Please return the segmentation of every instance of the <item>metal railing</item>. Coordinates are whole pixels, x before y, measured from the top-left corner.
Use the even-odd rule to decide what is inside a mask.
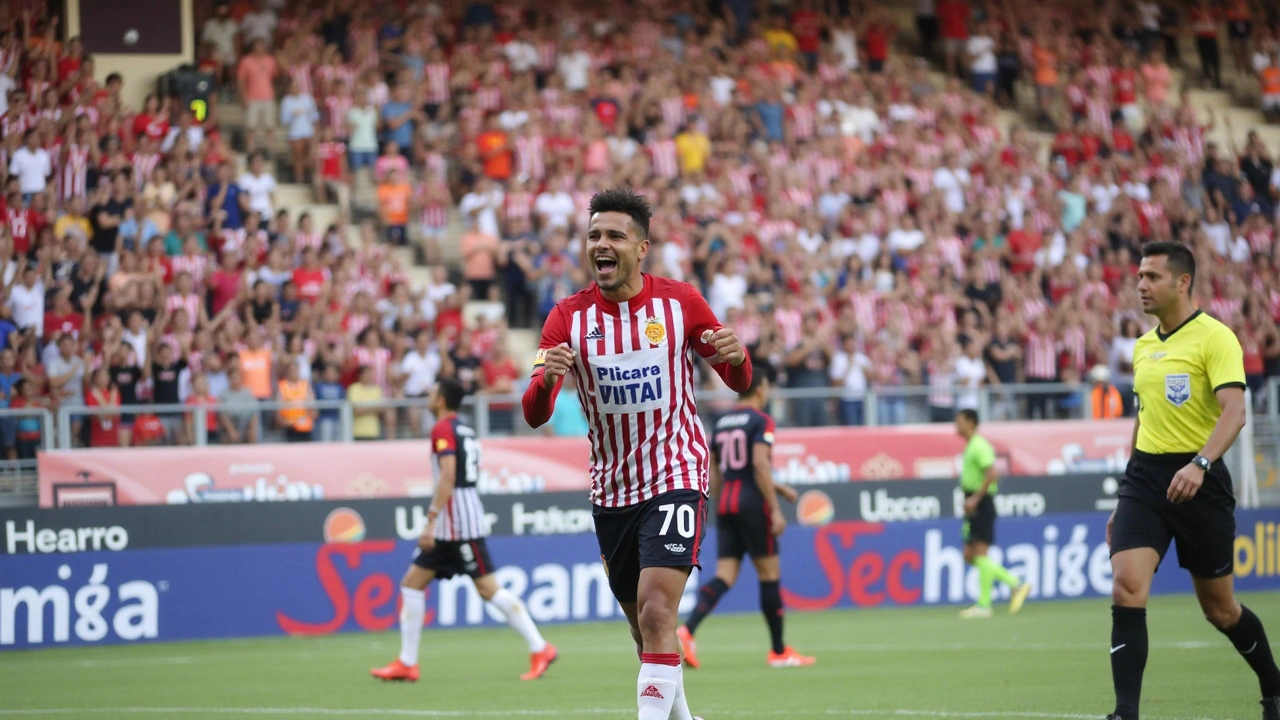
[[[282,441],[289,435],[280,411],[313,410],[317,413],[310,439],[349,442],[363,434],[356,420],[369,410],[382,410],[376,417],[378,438],[387,440],[421,438],[429,432],[430,415],[425,399],[392,398],[362,403],[339,400],[284,401],[265,400],[254,403],[214,404],[135,405],[108,407],[61,407],[53,424],[46,418],[42,424],[46,448],[71,449],[87,446],[92,433],[85,427],[89,418],[120,417],[136,428],[140,416],[158,417],[164,436],[143,438],[143,444],[204,446],[211,441],[223,443],[221,418],[252,426],[258,442]],[[779,388],[772,391],[771,410],[779,427],[814,427],[852,425],[878,426],[930,422],[950,422],[957,407],[972,407],[985,418],[996,420],[1079,419],[1088,418],[1087,384],[1032,384],[942,392],[930,387],[873,388],[855,397],[835,387]],[[463,413],[469,416],[480,436],[540,435],[522,421],[519,395],[476,395],[465,399]],[[699,392],[699,412],[708,423],[733,406],[738,396],[729,390]],[[210,413],[219,421],[212,428],[209,423]]]
[[[139,405],[119,407],[61,407],[55,414],[45,409],[0,409],[0,441],[7,456],[0,456],[0,506],[29,500],[36,488],[36,464],[25,455],[34,449],[30,441],[19,450],[13,441],[19,421],[26,420],[26,434],[38,429],[40,439],[34,446],[44,449],[72,449],[86,447],[92,434],[86,426],[92,418],[155,416],[164,436],[148,438],[146,444],[203,446],[211,442],[226,443],[227,437],[208,422],[211,413],[219,426],[223,417],[257,426],[256,442],[283,442],[290,439],[351,442],[366,429],[357,424],[365,411],[376,410],[375,437],[387,440],[419,439],[428,436],[432,419],[425,399],[392,399],[356,404],[343,400],[296,402],[266,401],[251,403],[200,405]],[[933,387],[872,388],[856,397],[837,387],[777,388],[772,392],[771,411],[780,427],[857,425],[876,426],[950,421],[958,399],[992,420],[1087,419],[1091,412],[1088,384],[1035,384],[985,387],[975,391],[953,390],[948,398]],[[1252,504],[1280,506],[1280,377],[1269,380],[1257,395],[1250,395],[1250,429],[1237,441],[1225,459],[1244,492],[1253,492]],[[519,395],[479,395],[466,398],[463,409],[481,436],[541,435],[548,429],[532,430],[522,420]],[[737,396],[729,391],[699,392],[699,413],[708,424],[735,405]],[[312,409],[318,413],[311,438],[289,438],[280,410]],[[571,412],[580,412],[576,399],[566,397]]]
[[[771,412],[779,427],[879,426],[950,421],[959,407],[974,408],[984,420],[1017,421],[1090,419],[1092,410],[1089,383],[1039,383],[1003,385],[945,391],[926,386],[871,388],[855,396],[838,387],[776,388],[771,391]],[[143,414],[162,418],[166,433],[162,443],[201,446],[218,439],[220,428],[208,426],[206,412],[220,417],[253,415],[257,418],[258,442],[281,440],[286,436],[279,411],[305,409],[318,411],[313,439],[349,442],[355,439],[357,411],[383,410],[377,417],[381,439],[408,439],[425,437],[430,417],[425,398],[392,398],[357,404],[344,400],[317,400],[298,402],[267,400],[249,404],[171,405],[138,405],[115,407],[60,407],[52,424],[48,409],[0,410],[0,427],[5,417],[34,416],[42,419],[42,447],[68,449],[85,446],[88,433],[79,428],[88,417],[117,416],[135,419]],[[463,413],[469,416],[480,436],[536,435],[541,433],[526,426],[521,415],[519,395],[473,395],[464,401]],[[1257,426],[1280,428],[1280,378],[1272,378],[1252,401]],[[699,414],[709,423],[735,404],[737,395],[730,391],[699,391]]]

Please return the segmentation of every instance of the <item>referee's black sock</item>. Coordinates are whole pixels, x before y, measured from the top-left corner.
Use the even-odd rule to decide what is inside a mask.
[[[1258,617],[1250,610],[1242,605],[1242,614],[1236,625],[1229,629],[1221,630],[1258,676],[1262,697],[1267,698],[1280,696],[1280,670],[1275,661],[1264,629]]]
[[[684,624],[690,633],[694,634],[699,624],[710,614],[724,594],[730,589],[728,584],[718,576],[702,586],[698,592],[697,603],[694,610]]]
[[[774,653],[781,654],[785,649],[783,638],[783,605],[780,592],[780,582],[776,581],[760,581],[760,600],[761,610],[766,620],[770,632],[772,649]]]
[[[1116,699],[1115,713],[1125,720],[1137,720],[1143,676],[1148,656],[1148,638],[1145,608],[1112,606],[1113,624],[1111,638],[1110,655]]]

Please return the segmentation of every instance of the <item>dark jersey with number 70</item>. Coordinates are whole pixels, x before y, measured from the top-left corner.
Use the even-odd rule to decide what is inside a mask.
[[[757,485],[753,449],[758,442],[772,446],[775,427],[771,417],[757,409],[746,407],[739,407],[721,417],[715,424],[713,435],[712,451],[721,473],[722,481],[717,512],[721,515],[749,514],[758,515],[764,503],[764,499]]]

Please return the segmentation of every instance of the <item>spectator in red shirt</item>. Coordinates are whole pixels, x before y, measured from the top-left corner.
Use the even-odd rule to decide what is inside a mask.
[[[962,68],[961,61],[969,35],[968,26],[971,10],[968,0],[937,0],[936,9],[943,45],[946,71],[949,76],[956,76]]]
[[[821,46],[821,34],[823,23],[823,17],[813,9],[813,0],[801,0],[796,10],[792,13],[790,21],[792,33],[795,37],[799,51],[804,56],[808,73],[816,70],[818,57]]]
[[[482,394],[498,396],[512,396],[515,392],[514,383],[520,373],[507,350],[504,335],[495,342],[488,358],[481,363]],[[508,433],[513,429],[514,404],[508,401],[490,404],[490,428]]]

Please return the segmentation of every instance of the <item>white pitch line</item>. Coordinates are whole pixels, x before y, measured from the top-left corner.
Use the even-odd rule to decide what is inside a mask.
[[[1039,652],[1092,651],[1106,649],[1106,642],[1087,643],[983,642],[967,643],[922,643],[918,644],[862,643],[805,645],[804,649],[809,652],[857,653],[987,651],[1030,651]],[[50,657],[13,663],[16,670],[50,666],[65,667],[69,664],[78,668],[91,669],[138,665],[194,665],[223,660],[228,657],[257,656],[257,652],[237,651],[195,656],[161,656],[135,659],[127,658],[96,660],[90,659],[71,661]],[[1230,650],[1230,644],[1223,641],[1164,641],[1151,643],[1151,649],[1202,650]],[[610,655],[619,654],[634,655],[633,647],[624,644],[560,648],[565,657],[583,655]],[[762,652],[760,644],[739,644],[719,645],[704,643],[704,649],[717,653],[738,654],[752,654]],[[316,648],[285,653],[279,653],[293,658],[314,659],[335,656],[344,648],[336,647],[330,650]],[[0,667],[5,667],[7,658],[0,652]],[[370,646],[385,650],[386,645],[381,643]],[[1280,647],[1280,641],[1270,643],[1274,647]]]
[[[318,716],[374,716],[419,718],[596,716],[600,715],[627,716],[635,712],[634,708],[585,708],[566,710],[479,710],[457,711],[440,710],[325,708],[233,708],[133,707],[111,708],[80,708],[0,709],[0,716],[131,715],[239,715],[286,716],[295,715]],[[795,716],[797,712],[823,714],[833,717],[936,718],[947,720],[998,718],[1033,720],[1097,720],[1101,714],[1057,713],[1030,711],[954,711],[886,708],[882,709],[836,709],[804,711],[723,710],[735,717],[772,717]],[[1215,720],[1205,717],[1148,716],[1149,720]]]

